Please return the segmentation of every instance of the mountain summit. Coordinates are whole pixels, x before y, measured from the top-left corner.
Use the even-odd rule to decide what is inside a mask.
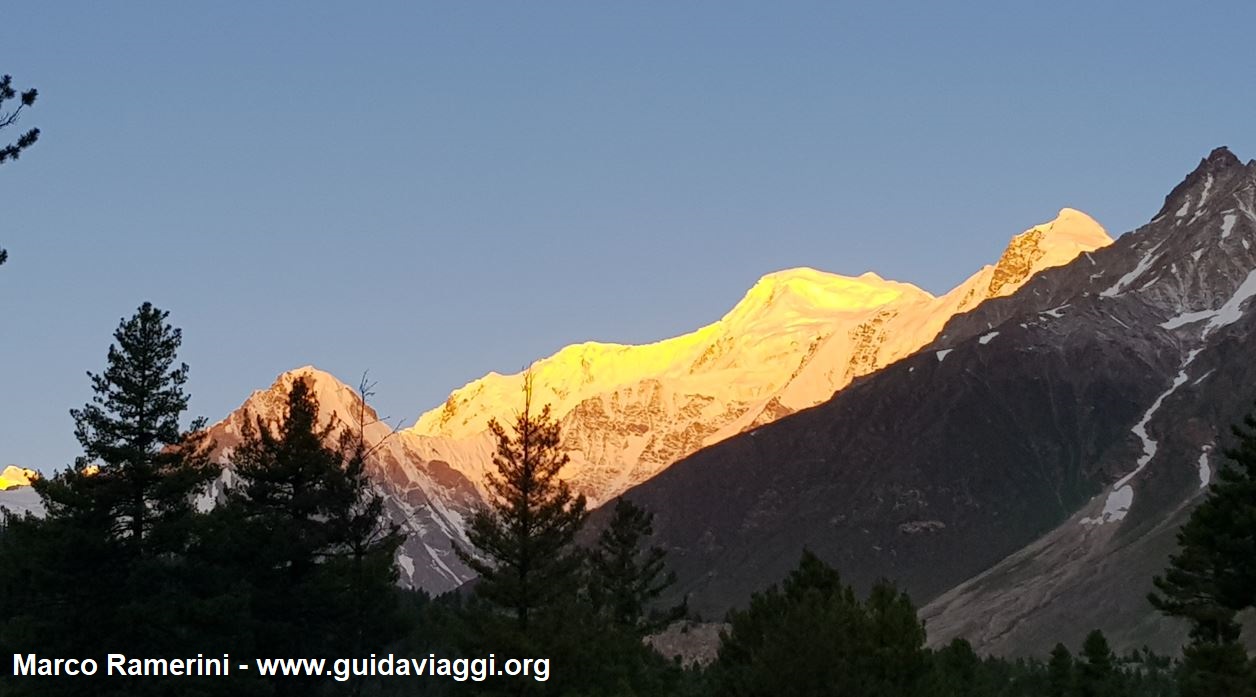
[[[571,462],[564,474],[594,503],[606,501],[699,449],[824,401],[853,380],[909,355],[934,338],[950,317],[973,308],[988,299],[1012,293],[1035,274],[1112,243],[1103,228],[1086,214],[1065,207],[1055,219],[1015,236],[995,265],[986,266],[950,292],[937,297],[913,285],[884,279],[871,271],[853,278],[802,267],[764,275],[722,319],[688,334],[645,345],[590,343],[568,346],[531,366],[535,389],[561,423]],[[453,392],[442,406],[424,413],[408,432],[423,437],[428,459],[447,461],[474,482],[482,482],[491,449],[488,420],[508,421],[518,406],[524,375],[491,373]]]
[[[14,465],[5,466],[4,471],[0,471],[0,491],[13,488],[29,486],[32,479],[38,476],[37,473],[32,470],[20,468]]]

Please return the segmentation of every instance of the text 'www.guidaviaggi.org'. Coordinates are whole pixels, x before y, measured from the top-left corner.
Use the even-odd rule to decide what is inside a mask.
[[[442,678],[462,682],[480,682],[493,678],[521,677],[544,683],[550,677],[550,662],[548,658],[498,659],[493,653],[484,658],[441,658],[433,654],[420,658],[370,654],[363,658],[258,658],[250,662],[235,661],[227,654],[208,656],[200,654],[193,658],[137,658],[115,653],[108,653],[103,660],[88,658],[47,658],[33,654],[12,654],[12,677],[220,677],[250,673],[265,677],[327,677],[340,682],[347,682],[356,678]]]

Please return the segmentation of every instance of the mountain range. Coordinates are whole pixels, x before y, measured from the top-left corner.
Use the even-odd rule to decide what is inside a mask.
[[[1144,597],[1174,546],[1174,534],[1217,470],[1230,425],[1254,406],[1256,372],[1250,359],[1256,289],[1256,166],[1219,147],[1173,189],[1151,222],[1114,240],[1091,218],[1073,208],[1014,237],[1000,257],[942,296],[870,273],[852,278],[801,267],[765,275],[723,318],[685,335],[639,346],[590,342],[567,347],[531,365],[535,394],[553,406],[571,462],[563,475],[595,505],[624,495],[656,513],[655,538],[679,576],[673,594],[714,619],[787,573],[805,547],[817,552],[860,588],[888,576],[921,601],[932,642],[963,636],[983,652],[1044,653],[1058,640],[1075,645],[1089,628],[1102,627],[1117,645],[1176,649],[1184,629],[1153,614]],[[450,548],[465,543],[464,520],[485,499],[482,484],[493,446],[488,420],[509,421],[521,403],[523,375],[489,374],[458,389],[405,430],[384,425],[354,389],[309,365],[284,374],[210,429],[222,462],[239,442],[244,419],[279,419],[286,390],[297,376],[312,381],[324,421],[362,428],[374,446],[368,471],[392,518],[410,535],[398,558],[405,584],[437,592],[454,589],[474,576]],[[38,508],[17,469],[0,475],[0,506]]]
[[[571,461],[563,475],[595,505],[647,480],[680,459],[710,445],[824,401],[853,380],[899,360],[932,340],[949,318],[993,298],[1013,294],[1031,275],[1112,243],[1103,228],[1084,213],[1066,208],[1052,221],[1015,236],[996,264],[985,266],[948,293],[937,297],[911,284],[888,281],[870,272],[853,278],[800,267],[763,276],[724,317],[689,334],[638,346],[589,342],[570,346],[532,364],[529,370],[540,401],[550,404],[563,429],[564,446]],[[493,446],[488,420],[510,421],[519,404],[524,375],[489,374],[453,392],[442,406],[425,412],[408,432],[422,437],[425,458],[447,462],[480,484]]]

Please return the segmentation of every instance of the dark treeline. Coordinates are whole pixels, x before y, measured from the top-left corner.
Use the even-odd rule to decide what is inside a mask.
[[[490,423],[498,445],[486,487],[492,500],[467,522],[469,547],[454,550],[480,577],[465,588],[437,597],[399,587],[395,556],[403,539],[368,480],[364,414],[320,421],[318,402],[305,380],[293,382],[280,419],[253,418],[227,457],[231,476],[212,460],[202,420],[185,425],[187,367],[176,360],[182,336],[163,312],[147,303],[116,329],[103,373],[89,374],[93,397],[72,415],[83,454],[71,467],[33,482],[47,515],[5,516],[0,527],[0,657],[95,658],[104,670],[105,652],[172,658],[233,656],[229,677],[12,677],[10,665],[0,672],[0,695],[437,695],[967,697],[1256,697],[1256,664],[1240,648],[1238,614],[1256,604],[1256,420],[1237,430],[1228,467],[1179,535],[1181,547],[1150,599],[1157,609],[1192,622],[1191,640],[1179,661],[1140,651],[1118,657],[1097,630],[1080,646],[1059,646],[1047,657],[1011,660],[980,656],[962,639],[931,650],[913,602],[887,581],[860,595],[818,557],[805,552],[793,573],[728,615],[714,662],[688,665],[661,656],[646,638],[688,614],[659,602],[672,581],[662,549],[648,547],[653,516],[625,499],[616,501],[605,527],[585,546],[576,543],[588,518],[585,501],[563,482],[559,427],[546,407],[535,409],[529,380],[513,424]],[[258,658],[363,658],[391,654],[422,659],[549,659],[525,677],[459,681],[448,677],[292,676],[270,679],[234,666]]]

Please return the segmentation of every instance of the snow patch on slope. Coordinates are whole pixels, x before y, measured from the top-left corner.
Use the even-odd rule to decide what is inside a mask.
[[[1091,525],[1122,521],[1128,513],[1133,503],[1134,497],[1131,481],[1146,468],[1157,452],[1158,444],[1147,432],[1147,426],[1166,399],[1188,381],[1187,369],[1202,349],[1195,349],[1188,354],[1171,386],[1156,399],[1132,431],[1143,445],[1143,454],[1137,459],[1135,469],[1116,482],[1108,496],[1102,513],[1098,518],[1084,517],[1080,522],[1084,525]]]
[[[1155,260],[1155,256],[1163,242],[1163,241],[1145,253],[1134,269],[1127,273],[1112,286],[1100,293],[1100,297],[1113,297],[1118,295],[1150,268],[1153,264]]]
[[[1157,398],[1132,431],[1143,444],[1143,455],[1138,458],[1135,469],[1123,477],[1114,484],[1105,504],[1103,511],[1098,518],[1087,517],[1081,520],[1082,524],[1089,525],[1120,521],[1125,517],[1133,503],[1133,493],[1131,482],[1148,464],[1156,454],[1158,443],[1147,434],[1147,425],[1166,399],[1188,381],[1187,369],[1203,348],[1196,348],[1189,352],[1171,386]],[[1243,304],[1256,295],[1256,270],[1252,270],[1224,305],[1215,310],[1186,313],[1160,324],[1168,330],[1206,319],[1210,320],[1200,333],[1200,341],[1206,339],[1213,331],[1238,321],[1243,315]],[[1207,486],[1206,476],[1210,481],[1211,471],[1205,475],[1206,454],[1200,461],[1200,475],[1202,486]]]
[[[1231,234],[1234,226],[1237,221],[1237,215],[1233,213],[1227,213],[1223,218],[1220,237],[1224,239],[1228,238]]]
[[[1214,310],[1206,310],[1183,313],[1161,323],[1161,327],[1170,330],[1207,319],[1210,321],[1203,331],[1205,336],[1210,332],[1238,321],[1243,315],[1243,304],[1256,295],[1256,270],[1252,270],[1225,304]]]

